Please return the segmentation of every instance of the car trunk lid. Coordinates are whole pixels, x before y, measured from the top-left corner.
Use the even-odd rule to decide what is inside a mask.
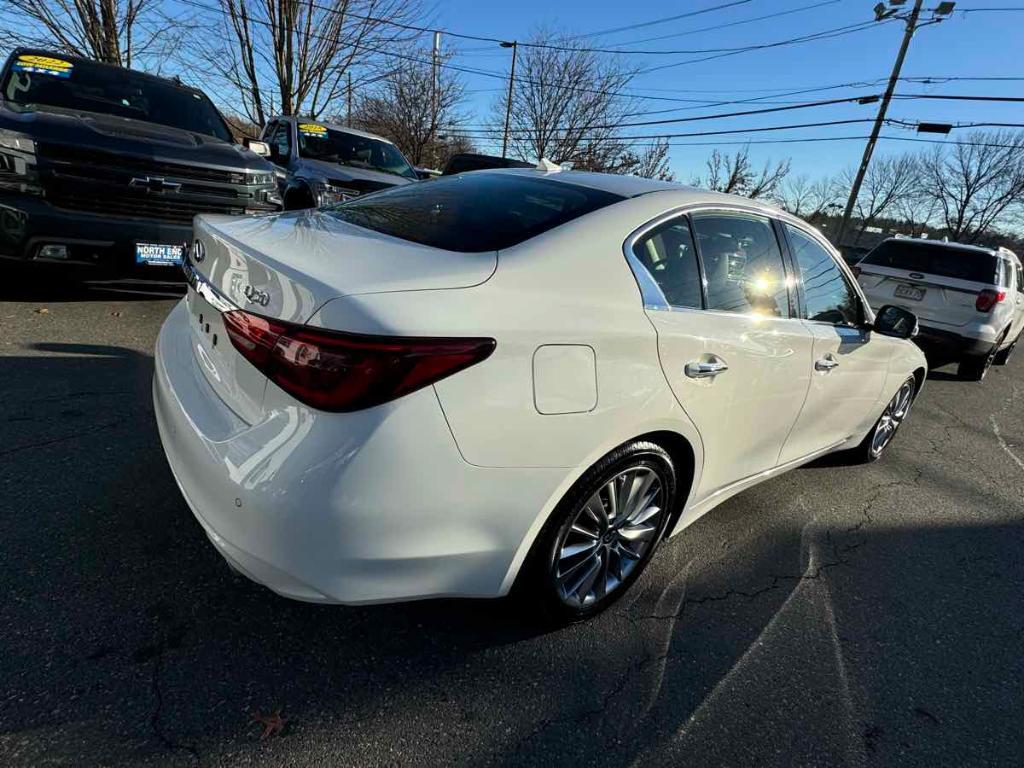
[[[214,391],[242,418],[252,424],[260,417],[267,379],[235,350],[227,334],[222,314],[236,308],[271,319],[304,325],[329,300],[347,295],[414,290],[465,288],[482,283],[492,275],[497,265],[497,253],[455,253],[419,245],[357,227],[315,210],[303,213],[243,218],[200,215],[195,218],[195,241],[186,272],[191,272],[188,297],[196,361]]]

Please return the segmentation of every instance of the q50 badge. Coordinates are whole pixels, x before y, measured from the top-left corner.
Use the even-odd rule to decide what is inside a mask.
[[[256,288],[251,285],[246,285],[243,290],[243,292],[248,302],[254,304],[265,307],[269,304],[270,298],[269,293]]]

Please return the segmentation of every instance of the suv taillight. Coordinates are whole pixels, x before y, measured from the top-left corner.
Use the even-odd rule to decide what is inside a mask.
[[[978,293],[976,301],[976,307],[977,311],[985,313],[990,312],[996,304],[1005,300],[1007,295],[1005,291],[997,291],[989,289],[985,289]]]
[[[497,342],[488,338],[438,338],[377,336],[346,333],[296,325],[266,318],[240,310],[232,310],[223,315],[225,328],[234,347],[254,366],[281,388],[303,403],[321,410],[336,412],[350,412],[378,405],[410,393],[484,360],[494,351]]]

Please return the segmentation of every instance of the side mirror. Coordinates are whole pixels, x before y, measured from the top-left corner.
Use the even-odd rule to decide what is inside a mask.
[[[262,141],[250,140],[246,140],[246,145],[249,150],[262,157],[269,157],[271,153],[270,146],[266,143]]]
[[[898,338],[911,339],[918,335],[918,320],[915,314],[903,308],[892,305],[884,305],[877,314],[872,329],[881,334]]]

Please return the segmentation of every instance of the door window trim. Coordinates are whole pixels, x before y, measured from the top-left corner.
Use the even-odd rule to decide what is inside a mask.
[[[774,321],[790,321],[801,322],[794,286],[789,284],[790,278],[796,274],[789,256],[787,241],[780,239],[776,221],[779,217],[773,212],[740,203],[692,203],[677,207],[654,218],[634,230],[623,242],[623,252],[640,290],[645,309],[672,312],[707,312],[725,316],[750,317],[752,313],[736,312],[708,308],[707,298],[708,288],[706,273],[692,217],[694,213],[740,213],[758,217],[767,221],[775,235],[786,274],[789,317],[767,317]],[[635,255],[633,249],[637,242],[656,228],[680,217],[686,217],[693,237],[701,283],[702,309],[670,305],[655,279]]]

